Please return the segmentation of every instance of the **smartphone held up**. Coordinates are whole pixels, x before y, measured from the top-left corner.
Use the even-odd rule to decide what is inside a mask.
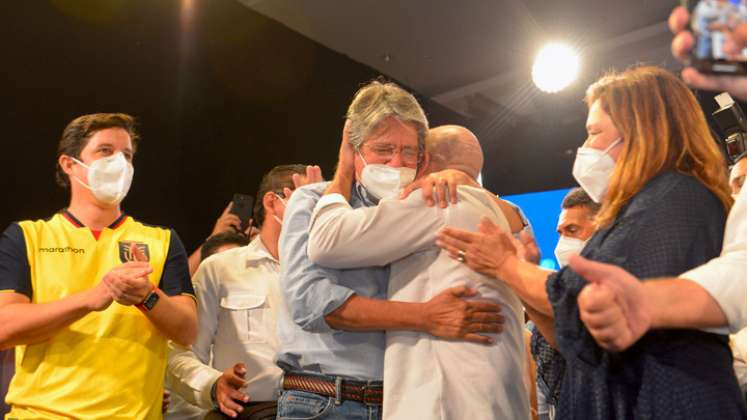
[[[747,0],[682,0],[683,6],[687,7],[691,17],[690,28],[695,38],[695,44],[691,55],[689,64],[702,72],[728,74],[747,74],[747,50],[736,50],[731,43],[730,33],[737,25],[747,23]]]
[[[252,218],[254,203],[254,196],[237,193],[233,197],[231,207],[229,211],[239,217],[241,223],[240,232],[242,233],[246,231],[249,226],[249,222]]]

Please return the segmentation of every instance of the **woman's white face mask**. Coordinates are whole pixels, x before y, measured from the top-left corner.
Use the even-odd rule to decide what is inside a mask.
[[[618,138],[608,146],[605,150],[601,150],[588,147],[581,147],[577,149],[577,154],[572,172],[574,177],[579,184],[596,203],[601,203],[608,188],[610,175],[614,169],[615,161],[608,152],[622,142],[622,138]]]
[[[88,185],[75,176],[73,176],[78,183],[90,190],[95,198],[102,203],[111,204],[119,204],[125,197],[129,191],[134,174],[134,169],[131,163],[124,157],[123,153],[119,152],[110,156],[99,159],[88,165],[77,159],[70,157],[74,161],[87,169],[88,173]]]
[[[359,155],[365,164],[361,174],[361,183],[368,193],[378,199],[388,198],[397,196],[402,189],[414,181],[416,174],[416,170],[411,168],[405,167],[396,168],[383,164],[368,164],[359,151]]]

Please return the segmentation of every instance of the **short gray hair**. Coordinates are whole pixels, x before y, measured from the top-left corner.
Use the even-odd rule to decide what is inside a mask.
[[[428,130],[428,122],[424,112],[414,96],[394,83],[388,82],[372,81],[359,89],[355,95],[348,109],[346,117],[349,121],[349,140],[356,150],[360,148],[366,137],[376,130],[383,121],[390,117],[396,118],[402,122],[414,124],[417,132],[419,150],[423,152],[425,148],[425,140]]]

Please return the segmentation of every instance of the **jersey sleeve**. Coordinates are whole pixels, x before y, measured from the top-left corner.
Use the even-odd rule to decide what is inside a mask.
[[[0,237],[0,292],[14,292],[23,294],[32,299],[32,288],[30,268],[26,251],[26,242],[22,229],[17,223],[13,223],[4,231]]]
[[[159,287],[165,294],[170,296],[187,295],[194,296],[194,290],[190,278],[188,266],[187,253],[177,233],[172,228],[171,232],[169,248],[161,279],[160,278]]]

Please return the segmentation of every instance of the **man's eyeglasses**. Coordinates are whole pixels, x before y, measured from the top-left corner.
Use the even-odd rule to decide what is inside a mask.
[[[422,158],[422,155],[417,147],[405,147],[399,148],[396,146],[390,144],[374,143],[373,144],[365,143],[361,146],[366,146],[372,153],[382,160],[389,161],[394,158],[395,154],[399,153],[401,159],[404,164],[413,165],[419,164]]]

